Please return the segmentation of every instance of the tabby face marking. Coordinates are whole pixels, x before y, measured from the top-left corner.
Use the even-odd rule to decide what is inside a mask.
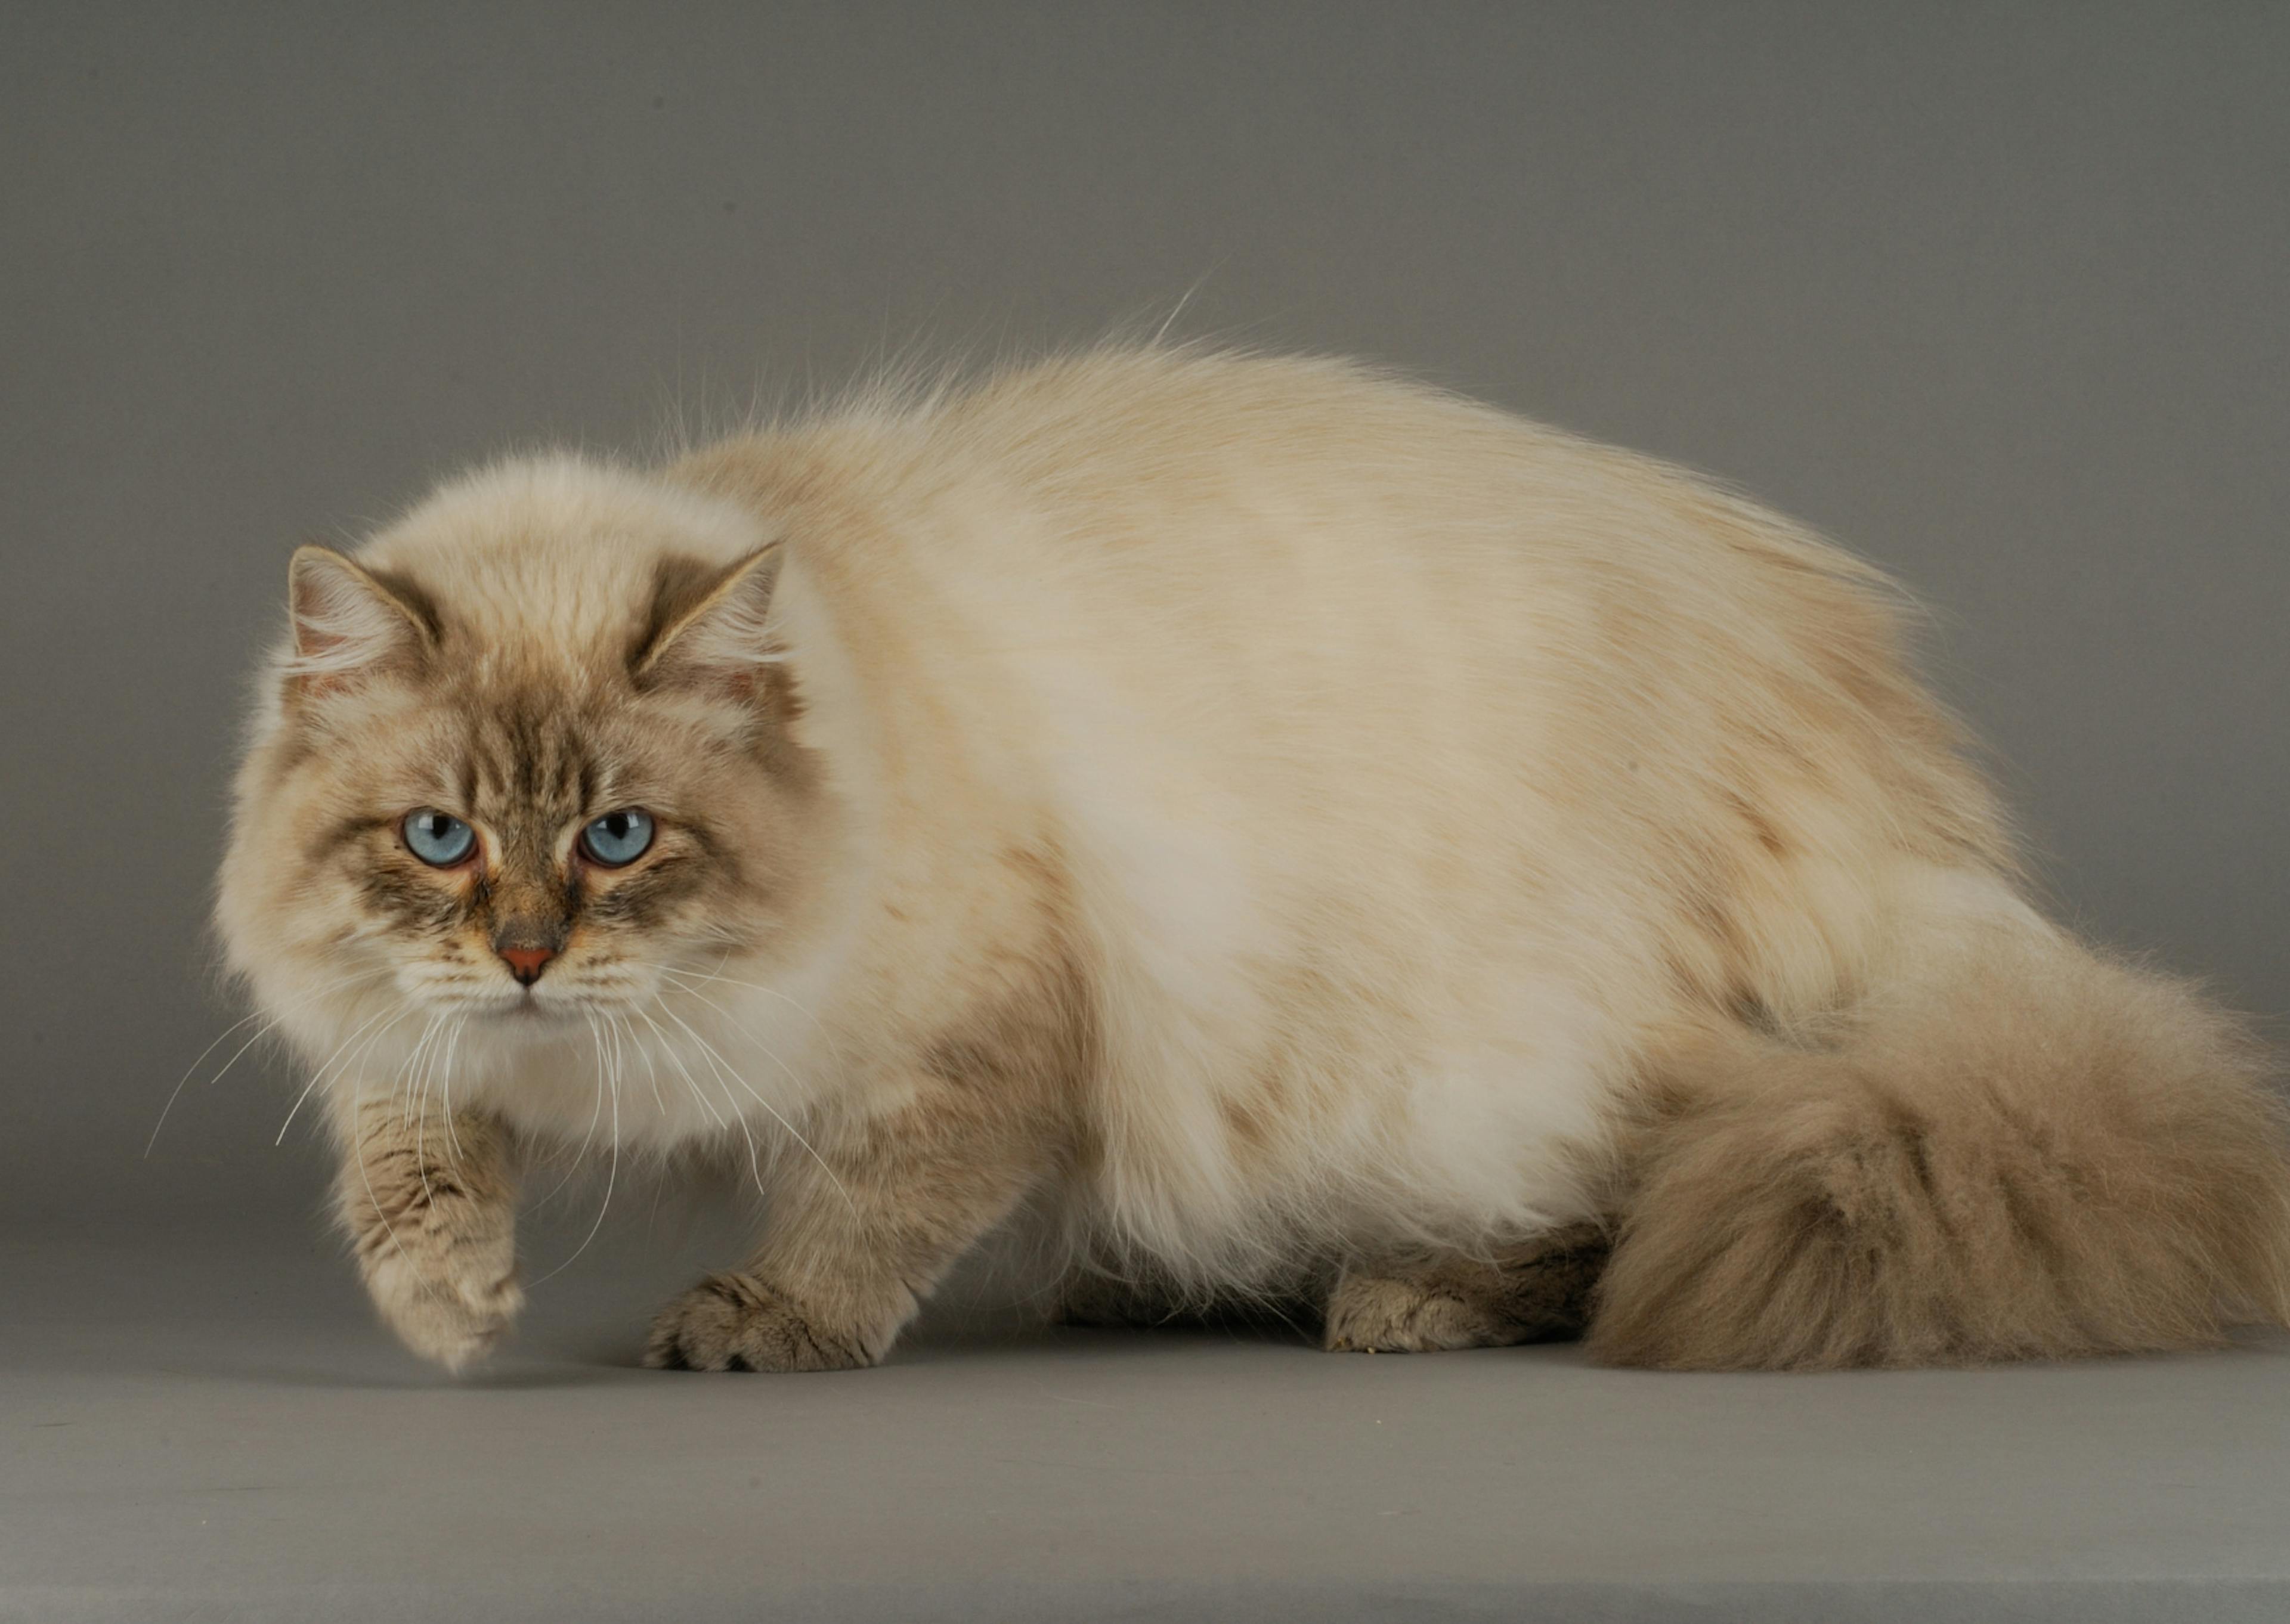
[[[762,772],[701,753],[697,772],[672,728],[645,714],[659,708],[632,692],[591,694],[578,701],[546,693],[456,696],[413,740],[368,740],[338,794],[352,802],[352,837],[322,842],[310,878],[355,900],[364,948],[389,963],[404,994],[437,1011],[578,1017],[585,1009],[638,1007],[658,989],[658,965],[696,964],[742,943],[742,915],[769,907],[768,892],[741,858],[741,818],[724,805],[757,798],[735,780]],[[629,806],[649,807],[647,842],[618,865],[598,860],[587,842],[589,827]],[[466,858],[440,865],[411,847],[404,809],[434,811],[469,831]],[[503,952],[536,950],[551,956],[547,974],[524,986]]]
[[[316,970],[378,979],[413,1014],[510,1019],[509,1031],[646,1010],[678,971],[702,973],[770,936],[789,898],[807,788],[787,731],[789,680],[754,681],[748,668],[772,659],[764,618],[775,571],[686,558],[683,568],[600,569],[599,590],[548,627],[517,623],[516,605],[550,609],[512,547],[481,561],[493,589],[483,604],[425,573],[428,560],[376,569],[314,548],[297,555],[292,582],[295,645],[281,661],[272,738],[252,758],[226,888],[244,891]],[[535,545],[534,564],[566,537]]]

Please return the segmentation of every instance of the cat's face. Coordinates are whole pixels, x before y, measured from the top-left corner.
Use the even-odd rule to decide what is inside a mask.
[[[651,1007],[670,980],[767,948],[801,899],[814,773],[792,727],[799,706],[765,625],[778,560],[765,548],[722,560],[726,537],[679,534],[674,515],[562,510],[444,524],[420,515],[356,562],[315,548],[298,554],[291,582],[295,639],[268,679],[276,684],[244,772],[220,911],[227,943],[267,999],[469,1018],[506,1039]]]

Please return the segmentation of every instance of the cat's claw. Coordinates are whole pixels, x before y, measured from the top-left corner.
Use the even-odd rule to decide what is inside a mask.
[[[830,1333],[815,1325],[778,1293],[747,1274],[719,1274],[709,1276],[669,1304],[655,1320],[643,1359],[649,1368],[706,1371],[798,1372],[848,1370],[873,1364],[881,1356],[855,1336]]]

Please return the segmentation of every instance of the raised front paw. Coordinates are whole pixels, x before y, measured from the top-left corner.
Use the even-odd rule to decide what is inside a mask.
[[[524,1300],[515,1277],[514,1220],[511,1212],[466,1202],[439,1201],[408,1209],[385,1223],[376,1212],[372,1229],[359,1236],[361,1273],[381,1317],[410,1349],[455,1372],[485,1356],[508,1330]]]
[[[874,1364],[884,1352],[857,1334],[825,1329],[752,1276],[717,1273],[677,1299],[655,1319],[643,1360],[653,1369],[774,1372],[846,1370]]]

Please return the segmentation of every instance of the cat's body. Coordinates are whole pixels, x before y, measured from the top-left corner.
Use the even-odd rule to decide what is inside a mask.
[[[749,1148],[775,1194],[757,1258],[670,1307],[652,1345],[659,1363],[811,1368],[877,1359],[936,1278],[987,1232],[1024,1212],[1069,1246],[1079,1298],[1127,1280],[1154,1303],[1326,1290],[1332,1345],[1405,1348],[1506,1340],[1552,1327],[1517,1302],[1546,1236],[1617,1235],[1591,1334],[1611,1357],[1678,1364],[1837,1364],[2182,1345],[2241,1316],[2280,1319],[2290,1279],[2290,1185],[2258,1065],[2229,1023],[2175,988],[2098,961],[2037,918],[2015,891],[2007,834],[1953,729],[1904,668],[1893,601],[1873,572],[1778,518],[1664,466],[1331,364],[1107,351],[915,403],[866,405],[639,473],[560,459],[505,465],[447,488],[359,555],[297,561],[297,630],[255,732],[220,916],[236,962],[308,1053],[344,1138],[344,1211],[384,1311],[415,1346],[454,1363],[485,1346],[513,1310],[508,1165],[514,1136],[663,1151],[695,1140]],[[642,807],[655,843],[623,868],[579,856],[584,824]],[[427,808],[476,833],[457,864],[415,861],[402,820]]]

